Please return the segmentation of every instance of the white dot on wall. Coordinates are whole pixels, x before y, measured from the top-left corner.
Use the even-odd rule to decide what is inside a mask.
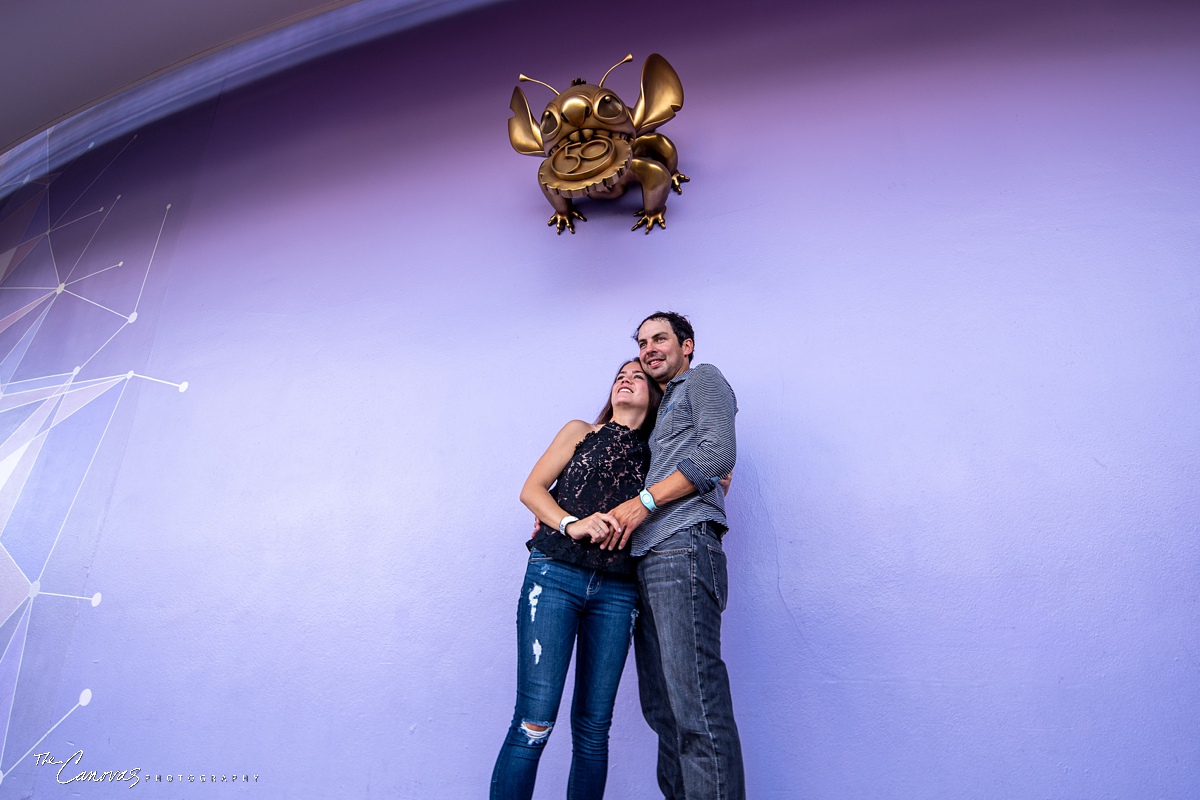
[[[102,593],[98,592],[93,595],[91,599],[91,603],[92,607],[97,607],[101,603],[102,597]]]
[[[167,204],[166,209],[171,209],[172,205],[173,204]]]
[[[79,699],[79,706],[87,706],[91,702],[92,698],[92,691],[89,689],[84,689],[81,693]]]
[[[133,311],[127,319],[127,323],[130,324],[134,323],[137,319],[138,315],[136,311]]]
[[[29,591],[29,597],[31,598],[36,597],[40,590],[40,580],[36,580],[31,583]]]
[[[95,146],[95,142],[93,141],[89,143],[88,148],[89,149],[91,149]]]
[[[179,385],[179,392],[182,393],[187,391],[189,384],[186,380]]]

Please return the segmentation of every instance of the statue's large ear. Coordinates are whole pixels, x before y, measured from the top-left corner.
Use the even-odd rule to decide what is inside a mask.
[[[632,116],[633,123],[638,136],[649,133],[674,117],[676,112],[682,107],[684,100],[682,84],[676,72],[661,54],[654,53],[648,57],[643,67],[641,79],[641,92]]]
[[[540,131],[531,114],[526,97],[520,87],[516,87],[509,106],[515,115],[508,120],[508,130],[511,144],[519,154],[543,156],[543,142]]]

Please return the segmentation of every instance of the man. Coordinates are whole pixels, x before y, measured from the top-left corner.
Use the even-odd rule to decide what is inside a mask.
[[[720,540],[727,528],[720,478],[733,470],[736,455],[734,423],[736,396],[717,367],[707,364],[690,367],[695,346],[693,328],[684,316],[671,312],[656,312],[643,321],[636,334],[643,369],[664,391],[651,444],[651,462],[644,492],[611,511],[619,524],[610,538],[611,546],[622,546],[632,534],[632,555],[640,557],[637,573],[642,609],[635,631],[635,649],[643,714],[659,737],[658,782],[666,800],[745,800],[740,742],[734,718],[727,670],[720,653],[720,623],[727,599],[727,571]]]

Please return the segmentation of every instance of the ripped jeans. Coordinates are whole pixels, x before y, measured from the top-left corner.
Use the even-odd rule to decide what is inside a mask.
[[[529,800],[533,794],[538,762],[555,723],[573,649],[577,649],[575,684],[571,711],[572,757],[567,800],[601,800],[607,777],[609,732],[616,695],[637,615],[637,587],[633,578],[601,572],[554,560],[534,550],[531,554],[518,607],[517,628],[518,657],[517,698],[513,720],[495,764],[491,784],[490,800]]]

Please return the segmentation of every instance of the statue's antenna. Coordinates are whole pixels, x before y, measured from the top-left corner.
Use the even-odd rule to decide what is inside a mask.
[[[599,87],[603,87],[605,80],[608,76],[616,67],[633,60],[632,54],[627,54],[624,58],[608,70],[604,75],[599,83]]]
[[[530,82],[537,83],[544,86],[549,89],[557,95],[560,94],[558,90],[546,83],[535,79],[530,78],[523,74],[519,74],[519,81],[524,82]]]

